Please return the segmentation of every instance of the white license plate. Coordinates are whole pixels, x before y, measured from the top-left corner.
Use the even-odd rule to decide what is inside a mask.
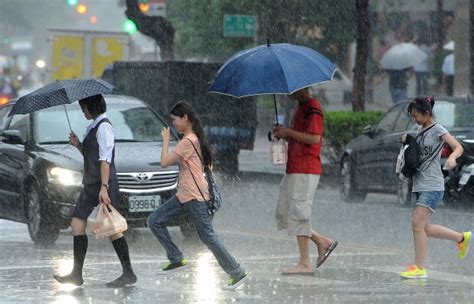
[[[160,205],[161,197],[158,195],[151,195],[147,196],[129,196],[129,212],[151,212],[157,209]]]
[[[470,172],[468,173],[463,173],[461,178],[459,182],[460,185],[466,185],[470,178],[471,174]]]

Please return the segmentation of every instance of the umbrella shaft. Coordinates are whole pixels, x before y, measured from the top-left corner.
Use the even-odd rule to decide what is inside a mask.
[[[275,121],[277,125],[279,124],[278,119],[277,105],[275,93],[273,96],[274,101],[275,115]]]

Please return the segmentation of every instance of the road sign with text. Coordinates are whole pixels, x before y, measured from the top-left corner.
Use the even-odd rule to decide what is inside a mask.
[[[255,37],[257,30],[257,20],[256,16],[252,15],[232,15],[224,14],[224,23],[223,27],[224,31],[224,36],[229,37]]]

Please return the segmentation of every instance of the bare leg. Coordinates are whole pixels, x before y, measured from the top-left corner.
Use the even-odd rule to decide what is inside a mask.
[[[315,230],[311,229],[311,235],[310,239],[315,243],[318,249],[318,255],[321,256],[325,253],[326,249],[333,243],[333,240],[318,233]]]
[[[454,230],[448,228],[440,225],[435,225],[428,223],[426,226],[425,230],[428,237],[430,237],[450,240],[458,243],[462,241],[463,237],[463,233],[454,231]]]
[[[284,274],[299,273],[312,273],[313,269],[312,270],[311,259],[309,253],[309,237],[304,235],[300,235],[298,236],[297,237],[297,242],[298,244],[300,257],[297,265],[293,267],[283,271]]]
[[[79,218],[73,217],[70,224],[72,231],[73,235],[75,236],[82,235],[86,235],[85,230],[87,222],[84,220]]]
[[[415,253],[415,264],[420,268],[424,268],[424,262],[426,258],[428,246],[428,239],[427,234],[425,229],[429,222],[431,214],[431,212],[427,207],[417,206],[413,212],[412,221],[412,230],[414,239]]]

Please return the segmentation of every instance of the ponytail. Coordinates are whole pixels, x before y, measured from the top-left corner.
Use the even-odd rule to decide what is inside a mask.
[[[212,149],[205,136],[203,128],[199,118],[197,114],[192,105],[185,101],[179,101],[173,108],[171,111],[171,114],[178,117],[184,117],[186,114],[189,120],[190,120],[193,131],[196,135],[200,144],[202,156],[203,166],[210,168],[213,162],[212,157]]]

